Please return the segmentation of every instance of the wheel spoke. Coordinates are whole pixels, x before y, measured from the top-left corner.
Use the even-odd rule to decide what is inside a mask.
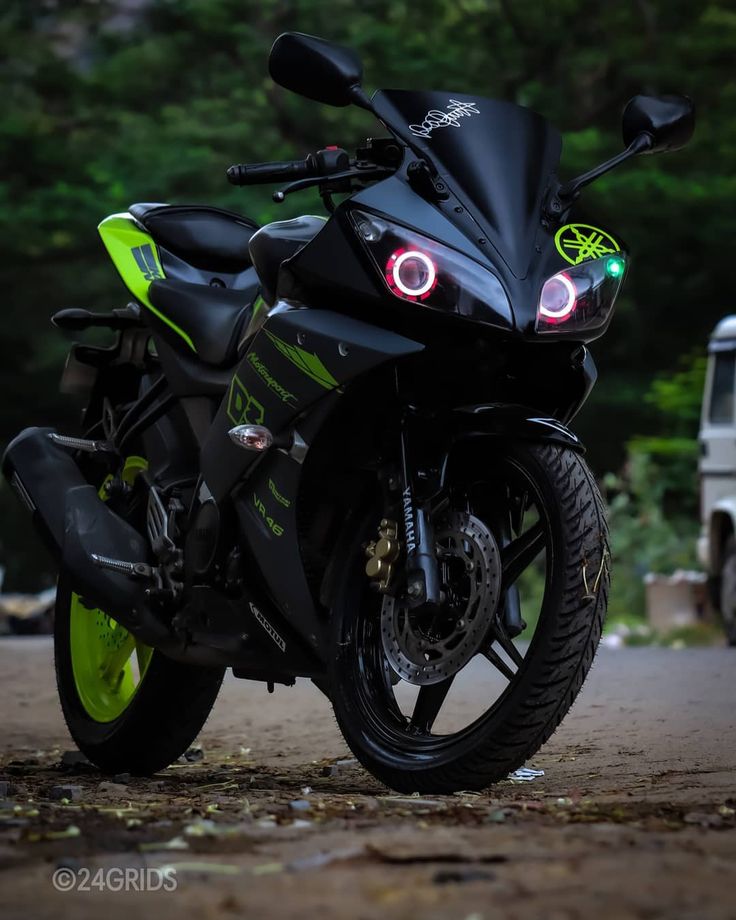
[[[105,657],[101,673],[104,681],[113,686],[117,686],[120,680],[120,675],[135,649],[135,638],[122,627],[117,625],[111,636],[116,638],[120,636],[121,640],[119,646],[115,648]]]
[[[514,678],[516,672],[512,670],[504,659],[492,648],[487,648],[482,653],[499,672],[510,681]]]
[[[529,566],[545,546],[545,535],[543,523],[539,521],[520,536],[502,548],[501,555],[503,589],[507,590],[519,577],[525,569]]]
[[[436,684],[420,686],[410,723],[412,729],[425,733],[429,733],[443,704],[454,679],[454,675]]]
[[[523,665],[524,657],[507,634],[501,625],[497,623],[495,629],[495,641],[497,641],[503,650],[518,668]]]

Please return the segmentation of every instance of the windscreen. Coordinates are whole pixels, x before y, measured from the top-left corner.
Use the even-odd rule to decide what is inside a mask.
[[[516,277],[524,278],[528,271],[540,222],[543,199],[552,174],[557,170],[561,151],[561,136],[547,121],[533,111],[511,103],[456,93],[385,90],[377,92],[372,100],[377,114],[388,127],[419,154],[432,162],[453,193],[477,220],[484,234]]]

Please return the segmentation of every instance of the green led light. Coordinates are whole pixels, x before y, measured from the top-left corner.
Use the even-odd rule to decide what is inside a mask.
[[[619,257],[610,257],[606,263],[605,270],[607,275],[612,278],[618,278],[623,274],[625,266],[624,260]]]

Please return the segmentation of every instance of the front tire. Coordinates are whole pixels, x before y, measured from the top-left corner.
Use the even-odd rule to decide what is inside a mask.
[[[71,735],[80,750],[93,764],[108,773],[127,772],[138,775],[149,775],[168,766],[189,748],[204,724],[216,699],[224,674],[224,669],[202,667],[176,662],[145,646],[137,646],[130,635],[102,612],[85,608],[73,590],[69,578],[62,572],[58,585],[54,630],[55,666],[58,692],[63,713]],[[134,674],[131,662],[132,657],[138,657]]]
[[[473,486],[466,491],[489,527],[497,516],[498,484],[504,476],[516,489],[528,490],[522,502],[529,508],[528,495],[532,495],[540,510],[537,524],[546,534],[545,588],[537,625],[526,653],[522,655],[496,619],[493,628],[505,655],[493,666],[506,669],[508,685],[486,711],[468,726],[448,734],[431,733],[438,697],[442,707],[449,683],[420,688],[411,719],[401,713],[394,691],[398,675],[389,668],[380,634],[382,618],[375,594],[367,589],[362,546],[371,535],[369,524],[357,535],[333,608],[332,698],[337,721],[350,748],[365,767],[385,784],[401,792],[440,793],[483,789],[523,765],[553,733],[578,694],[598,646],[606,608],[609,579],[609,556],[604,506],[591,472],[579,454],[559,445],[518,444],[501,461],[486,455],[471,463]],[[478,652],[491,661],[495,644]],[[422,709],[423,717],[417,720],[417,709]]]

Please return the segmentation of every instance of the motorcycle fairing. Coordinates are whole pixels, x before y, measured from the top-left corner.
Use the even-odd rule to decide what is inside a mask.
[[[221,502],[243,478],[248,470],[263,455],[237,447],[228,436],[229,430],[240,424],[257,424],[266,426],[276,437],[298,426],[298,419],[305,416],[319,400],[360,375],[386,362],[421,351],[424,346],[410,339],[352,318],[325,310],[296,308],[282,302],[274,307],[254,338],[246,345],[245,352],[230,381],[228,389],[202,447],[200,462],[202,475],[216,501]]]
[[[535,240],[539,229],[544,194],[558,167],[562,146],[561,136],[553,126],[532,110],[508,102],[449,92],[382,90],[374,95],[372,102],[380,118],[408,144],[430,162],[478,224],[480,235],[487,239],[516,278],[523,279],[529,272]]]

